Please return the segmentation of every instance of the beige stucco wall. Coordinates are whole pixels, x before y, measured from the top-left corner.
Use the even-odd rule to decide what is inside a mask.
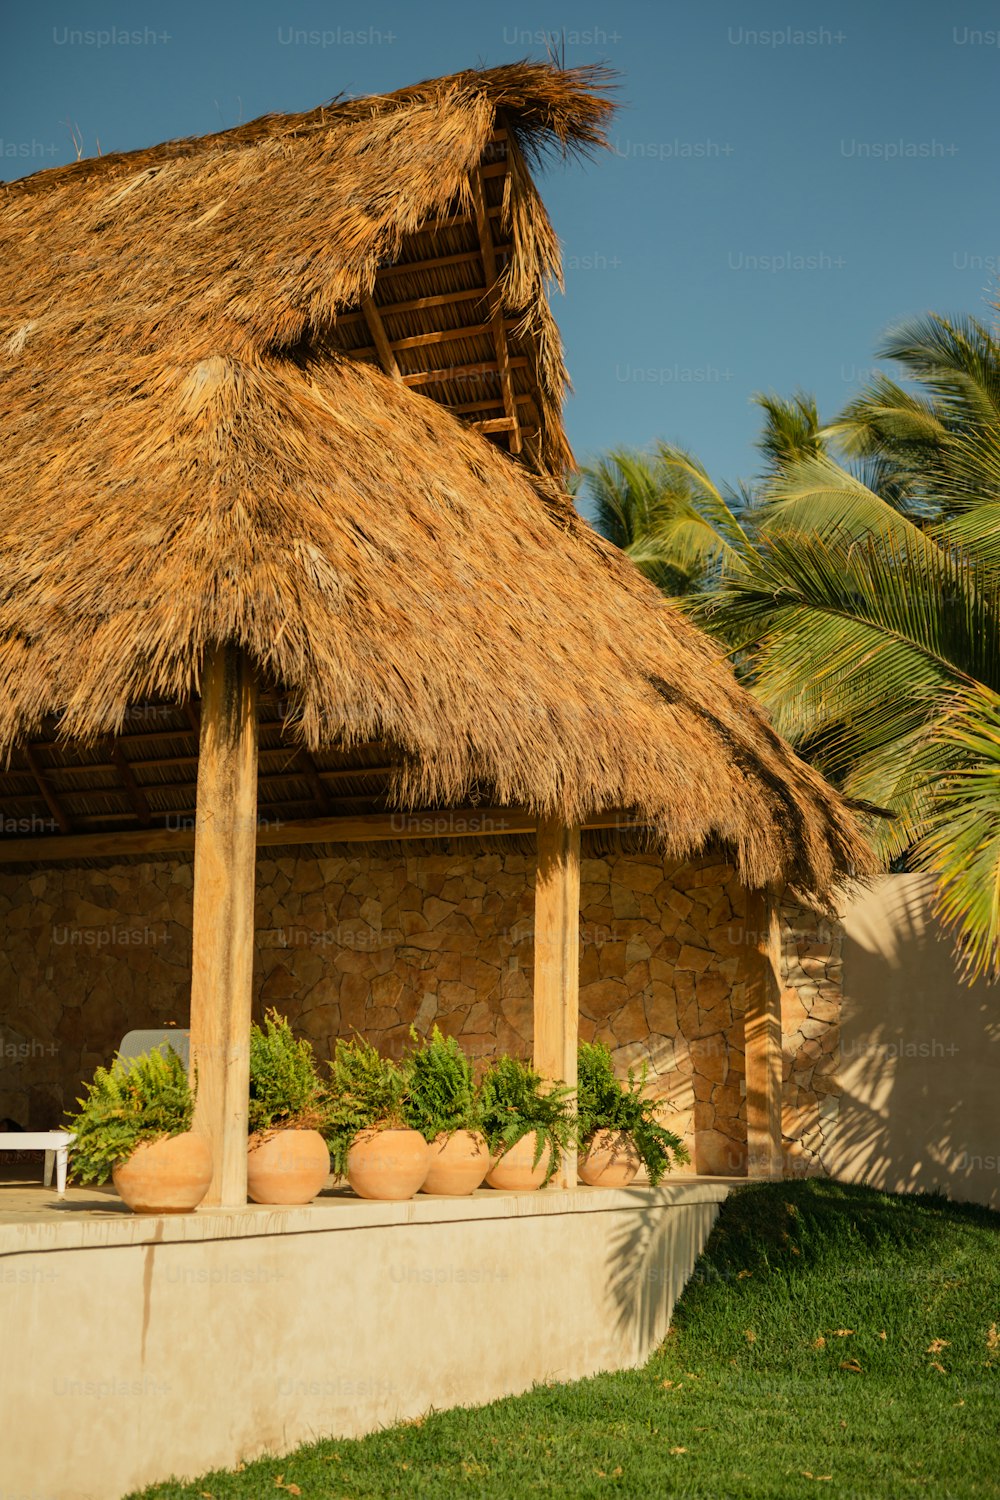
[[[2,1321],[0,1495],[66,1500],[109,1500],[171,1474],[188,1477],[325,1435],[353,1436],[440,1407],[482,1403],[548,1380],[562,1381],[641,1364],[666,1333],[671,1310],[715,1219],[725,1187],[678,1184],[658,1192],[586,1190],[523,1195],[484,1194],[471,1201],[419,1200],[411,1204],[346,1204],[325,1198],[310,1209],[197,1214],[147,1222],[126,1217],[67,1226],[27,1225],[0,1231]]]
[[[951,941],[942,934],[931,913],[931,881],[923,875],[907,874],[887,877],[853,904],[844,916],[843,981],[839,1112],[823,1158],[828,1171],[849,1181],[865,1181],[892,1191],[942,1189],[953,1197],[1000,1207],[1000,991],[992,984],[963,985],[956,974]]]

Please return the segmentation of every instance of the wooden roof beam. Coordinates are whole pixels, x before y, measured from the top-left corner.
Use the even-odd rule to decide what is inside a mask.
[[[321,843],[382,842],[524,835],[536,833],[537,817],[522,808],[465,808],[364,814],[257,824],[257,848]],[[193,849],[196,831],[193,827],[0,839],[0,865],[183,852]],[[641,829],[648,825],[621,812],[608,811],[583,820],[583,829]]]
[[[509,423],[509,446],[512,454],[520,453],[522,446],[520,427],[510,370],[510,354],[507,337],[508,321],[504,318],[499,289],[499,275],[483,180],[485,168],[479,167],[470,174],[470,185],[483,260],[486,282],[489,289],[490,319],[505,413]]]

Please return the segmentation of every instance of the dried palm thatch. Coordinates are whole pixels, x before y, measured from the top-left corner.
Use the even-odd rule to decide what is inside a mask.
[[[0,484],[0,743],[9,753],[58,715],[61,739],[84,742],[119,733],[136,701],[190,698],[208,645],[238,641],[287,697],[289,724],[311,752],[382,744],[393,749],[390,806],[457,804],[482,787],[494,800],[576,820],[609,807],[634,811],[675,858],[721,844],[751,886],[786,883],[817,899],[869,866],[869,853],[844,802],[781,741],[712,647],[584,523],[551,476],[567,454],[559,420],[564,368],[543,285],[558,263],[556,242],[524,164],[551,143],[584,150],[600,143],[608,106],[591,75],[520,64],[297,116],[269,117],[225,134],[47,172],[5,189],[0,324],[7,392]],[[504,144],[498,221],[511,238],[507,263],[490,289],[488,244],[479,238],[489,311],[469,350],[493,349],[502,400],[504,350],[523,349],[521,404],[534,412],[534,432],[506,426],[503,441],[526,436],[519,463],[461,420],[467,405],[442,378],[430,399],[393,357],[410,351],[352,346],[349,330],[401,267],[438,260],[428,275],[454,270],[453,228],[482,234],[490,147]],[[400,317],[468,318],[455,281]]]

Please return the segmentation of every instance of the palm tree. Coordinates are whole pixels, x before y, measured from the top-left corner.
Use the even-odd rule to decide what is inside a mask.
[[[901,363],[916,392],[880,375],[826,428],[808,397],[758,398],[765,414],[764,475],[739,506],[740,545],[716,549],[680,602],[738,653],[747,680],[769,709],[778,728],[851,797],[892,811],[892,819],[875,819],[872,836],[887,860],[905,855],[909,865],[935,874],[940,914],[954,927],[966,973],[1000,975],[1000,343],[978,322],[930,317],[905,324],[888,337],[880,353]],[[657,530],[661,566],[673,564],[673,532]]]
[[[701,589],[726,561],[735,559],[749,543],[739,518],[747,500],[743,494],[715,486],[703,466],[679,446],[661,443],[649,454],[620,449],[581,469],[580,489],[591,499],[597,531],[621,548],[649,578],[670,595],[679,596]]]

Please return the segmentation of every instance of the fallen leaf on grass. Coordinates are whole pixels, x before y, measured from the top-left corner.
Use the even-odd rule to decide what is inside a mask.
[[[881,1330],[878,1336],[881,1341],[886,1341],[887,1337],[887,1334],[885,1330]]]
[[[686,1454],[688,1451],[686,1447],[678,1446],[674,1446],[669,1451],[671,1455],[675,1455]]]
[[[925,1352],[935,1354],[940,1352],[945,1348],[950,1346],[950,1341],[939,1338],[934,1338]]]
[[[996,1323],[994,1322],[988,1331],[986,1337],[986,1345],[988,1354],[990,1358],[1000,1355],[1000,1332]]]
[[[812,1347],[819,1349],[826,1347],[826,1340],[824,1336],[820,1335],[814,1340]]]
[[[930,1368],[940,1373],[945,1374],[946,1372],[944,1367],[937,1361],[931,1361]]]
[[[756,1340],[757,1336],[753,1329],[746,1329],[744,1331],[747,1342],[753,1344]]]
[[[862,1368],[856,1359],[849,1360],[840,1362],[840,1368],[846,1371],[854,1373],[862,1373]]]
[[[820,1475],[815,1475],[808,1471],[801,1471],[803,1477],[817,1481],[832,1481],[833,1476],[828,1474]]]
[[[737,1277],[738,1281],[752,1277],[753,1273],[752,1271],[744,1269],[739,1272]]]
[[[301,1489],[297,1484],[291,1483],[285,1484],[283,1481],[283,1475],[279,1474],[275,1480],[275,1487],[279,1488],[294,1496],[301,1496]]]
[[[832,1336],[837,1337],[844,1337],[853,1335],[854,1331],[853,1329],[842,1328],[833,1331]]]

